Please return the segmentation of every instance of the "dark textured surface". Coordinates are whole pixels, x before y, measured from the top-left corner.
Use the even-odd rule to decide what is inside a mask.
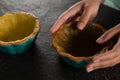
[[[96,70],[90,73],[87,73],[85,70],[77,69],[74,68],[65,64],[58,56],[55,50],[50,46],[52,36],[51,35],[49,31],[49,30],[59,15],[69,7],[78,1],[80,0],[0,0],[0,15],[1,15],[7,12],[18,11],[24,11],[35,14],[41,21],[41,30],[39,35],[35,43],[30,50],[26,52],[22,55],[9,55],[1,53],[0,56],[0,80],[119,80],[120,78],[120,65],[117,65],[113,67],[104,69]],[[108,27],[108,25],[114,25],[118,22],[115,21],[118,19],[120,19],[118,16],[120,13],[104,6],[103,5],[98,16],[95,20],[96,21]],[[109,23],[108,21],[109,19]]]

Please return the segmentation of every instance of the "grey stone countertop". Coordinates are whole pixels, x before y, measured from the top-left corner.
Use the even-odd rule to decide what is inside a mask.
[[[40,20],[41,24],[41,28],[40,33],[38,36],[38,37],[30,50],[21,55],[10,55],[2,53],[0,53],[0,80],[120,80],[120,66],[119,64],[113,67],[102,69],[96,70],[92,72],[88,73],[83,69],[76,69],[68,65],[63,61],[60,59],[57,53],[54,48],[52,48],[50,44],[51,44],[52,35],[51,34],[49,31],[52,26],[59,15],[70,7],[70,6],[79,1],[80,0],[0,0],[0,15],[2,15],[7,12],[19,11],[23,11],[31,13],[37,16]],[[102,4],[98,15],[95,19],[94,21],[99,23],[103,25],[107,28],[111,27],[119,22],[120,22],[120,12],[112,9],[103,5]]]

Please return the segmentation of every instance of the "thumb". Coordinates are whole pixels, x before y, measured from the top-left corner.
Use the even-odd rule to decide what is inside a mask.
[[[118,33],[120,32],[120,24],[119,24],[114,27],[108,30],[100,37],[95,41],[100,44],[101,44],[108,41],[110,39]]]

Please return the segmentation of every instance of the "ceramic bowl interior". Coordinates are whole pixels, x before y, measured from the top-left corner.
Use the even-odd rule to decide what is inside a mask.
[[[60,56],[64,56],[64,54],[69,54],[71,54],[67,56],[69,57],[71,55],[75,57],[87,57],[92,56],[98,53],[100,53],[100,51],[101,51],[109,44],[107,43],[101,45],[97,43],[96,44],[96,39],[100,37],[105,31],[100,25],[93,23],[88,23],[88,24],[84,30],[78,30],[76,26],[77,26],[77,22],[70,22],[72,23],[65,24],[54,34],[53,41],[53,46],[57,49],[58,53],[65,53],[62,55]]]
[[[7,42],[19,40],[24,38],[30,35],[33,31],[35,27],[36,23],[36,18],[35,18],[32,16],[28,14],[20,13],[8,13],[0,17],[0,41]]]

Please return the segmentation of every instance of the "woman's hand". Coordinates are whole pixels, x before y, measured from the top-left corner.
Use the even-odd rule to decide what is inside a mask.
[[[87,66],[87,70],[88,72],[92,71],[96,69],[102,68],[111,67],[119,63],[120,63],[120,36],[118,40],[118,41],[114,47],[110,50],[102,54],[98,55],[93,58],[93,62]],[[120,24],[117,25],[104,33],[101,37],[96,40],[96,43],[97,41],[100,45],[101,44],[107,41],[117,34],[120,33]]]
[[[76,20],[79,21],[78,26],[77,27],[82,30],[86,26],[87,22],[93,19],[97,14],[99,7],[99,6],[102,2],[102,0],[82,0],[80,1],[71,7],[66,11],[58,18],[56,22],[51,29],[51,33],[53,33],[57,31],[63,23]]]

